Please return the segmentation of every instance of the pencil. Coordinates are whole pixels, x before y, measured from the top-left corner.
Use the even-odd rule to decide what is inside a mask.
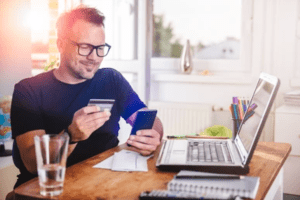
[[[170,135],[172,136],[167,136],[167,139],[184,139],[187,137],[183,135]]]
[[[213,136],[199,135],[186,135],[186,138],[194,138],[209,139],[230,139],[228,137],[220,136]]]

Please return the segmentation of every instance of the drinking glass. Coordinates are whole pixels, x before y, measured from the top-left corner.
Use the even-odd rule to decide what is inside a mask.
[[[69,137],[65,135],[46,134],[41,136],[36,136],[34,137],[37,166],[39,180],[40,190],[40,194],[44,196],[55,196],[60,195],[63,191],[63,187],[65,175]]]

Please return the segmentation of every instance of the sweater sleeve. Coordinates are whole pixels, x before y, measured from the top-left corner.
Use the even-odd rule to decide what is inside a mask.
[[[115,87],[118,99],[117,106],[118,106],[120,111],[121,111],[121,116],[126,120],[134,113],[138,110],[147,106],[142,102],[137,94],[133,89],[127,80],[123,77],[121,73],[115,70],[114,69],[113,74]]]

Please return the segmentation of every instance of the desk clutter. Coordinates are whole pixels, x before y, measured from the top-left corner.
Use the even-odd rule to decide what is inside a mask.
[[[143,156],[136,152],[127,150],[122,150],[119,152],[114,153],[114,155],[99,163],[92,167],[94,168],[98,168],[109,169],[113,171],[142,171],[146,172],[148,171],[147,160],[154,155],[146,156],[148,157]]]
[[[300,106],[300,90],[298,90],[294,91],[288,92],[284,94],[284,102],[286,105],[299,106]]]
[[[212,126],[207,128],[202,132],[198,134],[180,135],[169,135],[168,134],[167,139],[184,139],[190,138],[209,139],[228,139],[232,137],[232,131],[228,128],[226,126],[220,125],[214,125]]]
[[[231,199],[250,198],[255,199],[258,189],[260,181],[259,177],[242,176],[236,175],[221,174],[201,172],[195,171],[182,170],[167,184],[167,190],[155,190],[148,192],[144,192],[140,194],[140,200],[161,199],[224,199]]]

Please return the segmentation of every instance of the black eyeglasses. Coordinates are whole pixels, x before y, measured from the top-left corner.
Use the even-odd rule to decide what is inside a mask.
[[[105,57],[108,53],[111,47],[109,44],[105,43],[105,45],[103,45],[95,46],[90,44],[84,43],[77,43],[73,41],[71,41],[72,44],[77,46],[78,48],[78,54],[82,56],[88,56],[92,53],[95,48],[96,50],[97,56],[100,57]]]

